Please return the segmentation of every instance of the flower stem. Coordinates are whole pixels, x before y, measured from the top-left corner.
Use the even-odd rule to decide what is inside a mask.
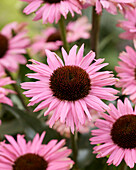
[[[26,111],[31,112],[29,108],[28,108],[24,98],[21,92],[20,91],[19,86],[16,84],[10,84],[12,85],[20,100]],[[7,70],[6,71],[7,74],[13,81],[14,79],[11,73]]]
[[[77,159],[78,152],[77,141],[77,133],[76,131],[73,135],[72,131],[70,134],[71,136],[71,143],[72,151],[73,159],[75,163],[73,167],[73,170],[78,170]]]
[[[125,162],[124,161],[121,163],[120,170],[127,170],[127,166]]]
[[[91,49],[96,53],[96,57],[98,57],[98,50],[99,38],[100,24],[100,20],[101,16],[96,13],[95,8],[96,7],[93,7],[92,12],[92,24],[91,39]]]
[[[64,18],[62,15],[61,18],[59,21],[59,26],[62,42],[63,40],[63,45],[66,51],[68,52],[69,50],[69,45],[67,41],[66,32],[66,28]]]

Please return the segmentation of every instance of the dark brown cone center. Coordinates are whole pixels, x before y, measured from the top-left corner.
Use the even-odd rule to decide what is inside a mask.
[[[44,0],[44,2],[52,4],[53,3],[59,3],[64,0]]]
[[[7,51],[8,49],[8,41],[7,37],[3,35],[0,33],[0,58],[4,58],[3,57]]]
[[[47,42],[55,42],[59,40],[60,42],[61,40],[61,36],[59,31],[56,32],[52,34],[48,37]]]
[[[120,147],[126,149],[126,148],[129,149],[136,148],[136,115],[132,115],[132,114],[130,115],[126,115],[122,116],[118,119],[116,121],[113,125],[111,132],[111,136],[114,143],[118,145]]]
[[[136,67],[134,70],[134,75],[136,81]]]
[[[54,96],[61,100],[74,101],[81,99],[87,96],[88,95],[91,88],[91,81],[87,72],[81,68],[77,66],[62,66],[64,67],[57,68],[52,74],[50,78],[50,87],[53,92],[53,96]]]
[[[18,158],[17,159],[14,163],[13,168],[13,170],[46,170],[48,165],[46,161],[41,156],[34,154],[31,153],[23,155]]]

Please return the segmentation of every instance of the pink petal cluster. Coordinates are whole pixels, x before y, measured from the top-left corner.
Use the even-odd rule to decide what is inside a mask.
[[[60,39],[60,34],[58,30],[54,27],[50,27],[48,28],[41,33],[41,35],[36,36],[34,39],[34,41],[32,45],[31,46],[31,50],[32,54],[37,54],[39,51],[42,56],[45,55],[45,49],[51,50],[55,51],[58,50],[63,43],[62,42]],[[52,38],[49,37],[51,37],[55,38],[55,42]],[[58,41],[56,38],[57,35],[57,39],[59,37]]]
[[[48,27],[47,29],[42,32],[42,34],[35,37],[34,40],[33,44],[31,46],[31,50],[32,54],[37,54],[39,51],[41,55],[45,55],[45,49],[52,50],[57,50],[63,45],[63,41],[62,43],[61,38],[60,31],[54,27]],[[67,25],[66,29],[67,33],[67,39],[68,43],[71,43],[76,41],[80,39],[80,38],[87,39],[90,37],[91,24],[88,22],[88,18],[85,16],[84,16],[73,22],[71,22]]]
[[[81,38],[85,39],[89,39],[90,37],[90,31],[92,27],[90,23],[89,24],[88,19],[86,16],[82,16],[84,17],[79,18],[74,22],[69,22],[69,25],[68,23],[66,30],[67,28],[67,40],[69,43],[74,42],[80,39]]]
[[[112,139],[111,133],[113,126],[114,123],[120,118],[124,116],[131,115],[136,118],[136,106],[134,111],[128,99],[126,98],[124,102],[124,103],[120,100],[118,100],[117,104],[117,108],[111,103],[110,102],[109,107],[110,108],[108,111],[109,114],[103,113],[100,115],[105,119],[97,119],[95,124],[98,129],[92,130],[92,135],[95,137],[90,138],[91,144],[100,144],[94,147],[94,152],[92,153],[97,153],[97,158],[106,157],[104,156],[109,156],[107,161],[108,165],[115,164],[113,165],[118,166],[121,162],[124,159],[127,165],[131,168],[133,168],[136,162],[136,148],[125,148],[121,147],[114,143],[114,142]],[[128,142],[131,146],[131,139],[128,139]],[[125,131],[121,133],[125,134]],[[133,129],[132,129],[130,130],[135,130]]]
[[[30,78],[39,79],[35,82],[26,82],[22,83],[22,88],[27,90],[29,90],[23,93],[28,97],[33,97],[30,101],[29,106],[31,106],[37,103],[41,102],[34,111],[38,111],[44,109],[48,107],[44,114],[45,116],[49,114],[53,109],[54,111],[49,123],[51,128],[55,122],[60,119],[60,121],[70,127],[73,134],[75,129],[79,129],[79,124],[84,125],[86,121],[92,119],[89,109],[93,109],[100,112],[107,108],[107,105],[100,99],[110,100],[114,100],[117,98],[115,95],[118,91],[110,87],[105,86],[110,86],[116,83],[117,79],[113,78],[113,74],[109,71],[105,71],[97,72],[102,68],[109,64],[105,63],[101,64],[105,59],[100,59],[94,60],[95,56],[95,53],[91,51],[83,58],[84,46],[83,44],[76,54],[77,48],[75,44],[70,51],[68,55],[62,47],[62,54],[64,59],[64,63],[56,53],[46,50],[47,60],[48,65],[32,60],[30,60],[34,63],[26,66],[37,73],[31,73],[26,75]],[[53,74],[57,69],[61,70],[63,68],[68,68],[71,67],[77,69],[77,75],[79,69],[83,71],[88,77],[87,82],[88,80],[92,83],[88,85],[91,86],[91,90],[88,91],[88,95],[84,97],[78,99],[74,99],[74,101],[68,99],[64,100],[65,99],[60,99],[54,95],[54,93],[50,86],[50,79]],[[84,94],[84,91],[80,94],[80,90],[78,93],[77,89],[82,83],[76,85],[77,81],[75,76],[75,81],[72,80],[77,88],[73,92],[73,95],[79,93],[79,95]],[[57,78],[57,81],[61,81],[58,86],[68,80],[61,79],[61,76],[65,76],[65,71],[64,73],[60,75],[60,79]],[[71,89],[65,89],[68,94],[66,98],[71,96]],[[64,87],[62,86],[60,90],[55,91],[59,93]],[[94,63],[91,62],[94,61]]]
[[[87,120],[86,121],[84,125],[79,125],[79,130],[78,128],[79,133],[85,134],[83,133],[89,133],[90,129],[94,128],[95,127],[94,123],[96,120],[96,119],[100,118],[99,112],[98,114],[94,109],[90,109],[90,113],[92,117],[92,120],[91,121]],[[56,121],[52,128],[58,132],[61,133],[59,134],[68,138],[70,138],[70,128],[65,125],[65,124],[60,122],[60,120]],[[47,119],[46,125],[49,125],[49,122],[51,117],[53,113],[51,113],[50,115],[49,113],[48,121]]]
[[[12,80],[8,77],[3,77],[4,73],[0,72],[0,103],[4,103],[12,106],[13,104],[11,100],[7,97],[6,96],[10,93],[15,93],[13,90],[7,89],[2,86],[8,85],[16,82]]]
[[[1,30],[0,35],[1,42],[0,45],[0,54],[2,53],[1,51],[3,46],[2,41],[5,41],[5,38],[8,44],[5,44],[8,46],[7,49],[3,55],[4,56],[0,56],[0,65],[1,69],[5,70],[6,69],[12,72],[15,72],[18,68],[18,64],[26,64],[26,60],[23,54],[26,54],[26,49],[28,46],[30,42],[30,41],[26,35],[27,30],[25,28],[26,24],[25,23],[21,23],[19,24],[15,22],[14,22],[7,25]],[[1,46],[2,44],[2,48]]]
[[[78,13],[76,14],[81,14],[81,6],[78,0],[61,0],[57,2],[55,2],[48,0],[47,1],[41,0],[20,0],[23,1],[27,2],[30,4],[24,9],[24,13],[28,14],[27,15],[33,12],[35,12],[36,15],[33,20],[36,21],[41,19],[43,20],[43,24],[48,23],[46,22],[53,23],[55,21],[57,24],[61,17],[62,14],[65,18],[65,19],[67,18],[67,14],[70,12],[73,18],[74,16],[74,12]]]
[[[83,5],[83,6],[87,7],[85,6],[96,6],[96,11],[98,14],[101,13],[103,8],[109,12],[110,13],[115,15],[116,13],[117,15],[117,6],[120,10],[124,10],[124,9],[129,7],[134,6],[134,4],[135,0],[80,0],[80,1]]]
[[[65,145],[65,140],[61,140],[61,141],[57,143],[57,140],[54,139],[52,140],[47,144],[42,144],[45,134],[45,132],[44,131],[40,137],[37,133],[32,142],[30,141],[29,140],[28,144],[24,138],[24,135],[17,134],[17,141],[15,141],[15,140],[12,136],[6,135],[5,136],[9,143],[9,144],[4,143],[6,142],[1,142],[0,145],[0,169],[3,170],[12,170],[15,162],[18,158],[24,155],[28,154],[32,154],[37,155],[41,157],[46,161],[48,166],[47,166],[46,170],[68,170],[72,167],[73,163],[73,161],[69,158],[67,157],[71,154],[71,150],[66,147],[62,147]]]
[[[136,102],[136,51],[134,51],[131,47],[127,46],[126,48],[126,52],[124,52],[120,53],[119,58],[122,60],[120,61],[119,62],[119,66],[116,66],[115,69],[118,74],[116,75],[120,78],[118,83],[116,85],[117,87],[121,87],[122,89],[122,93],[126,95],[130,95],[130,100],[132,100],[135,104]]]
[[[119,21],[117,25],[119,27],[125,30],[125,32],[121,33],[119,36],[120,38],[125,39],[132,40],[136,39],[136,8],[132,9],[134,8],[127,10],[126,9],[125,17],[126,21]]]

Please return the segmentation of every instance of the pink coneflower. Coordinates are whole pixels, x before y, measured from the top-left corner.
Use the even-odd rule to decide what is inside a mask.
[[[43,19],[43,23],[48,23],[46,22],[53,23],[55,21],[57,24],[60,19],[62,14],[65,18],[65,19],[67,18],[67,14],[70,12],[73,18],[75,12],[79,14],[81,14],[81,6],[78,0],[20,0],[23,1],[27,2],[30,4],[24,9],[24,13],[28,14],[27,15],[33,12],[35,12],[36,16],[35,15],[34,21],[36,21],[42,19]]]
[[[82,38],[85,39],[89,39],[90,37],[90,31],[92,27],[90,23],[88,22],[88,18],[85,16],[78,18],[77,20],[73,22],[69,22],[69,23],[66,28],[67,30],[67,40],[69,43],[74,42]]]
[[[18,64],[25,64],[26,62],[26,60],[24,56],[22,55],[26,53],[26,48],[29,44],[29,40],[26,36],[26,31],[24,28],[25,25],[27,25],[23,23],[19,24],[15,22],[7,25],[1,30],[0,35],[0,67],[4,69],[2,70],[6,69],[12,72],[16,71],[18,68]]]
[[[91,121],[87,120],[86,121],[84,125],[79,124],[79,126],[78,124],[79,129],[77,129],[79,133],[85,134],[83,133],[89,133],[90,129],[94,128],[95,127],[94,123],[96,120],[96,119],[100,118],[100,114],[99,116],[98,112],[93,109],[92,110],[91,108],[90,113],[92,117],[92,120]],[[57,121],[56,121],[52,128],[58,132],[59,133],[61,133],[59,134],[68,138],[70,138],[70,128],[66,126],[66,124],[60,122],[60,120],[59,120]],[[49,125],[49,122],[51,117],[53,113],[50,113],[48,117],[48,119],[46,123],[46,125]]]
[[[8,77],[3,77],[4,75],[4,73],[0,72],[0,103],[4,103],[12,106],[13,104],[11,100],[7,97],[6,96],[10,93],[15,93],[13,90],[4,88],[3,86],[8,85],[16,82],[12,80]]]
[[[120,27],[126,31],[122,33],[119,35],[120,38],[125,39],[132,40],[136,39],[136,8],[133,9],[130,9],[126,11],[125,18],[128,20],[124,21],[119,21],[117,25],[119,27]]]
[[[107,162],[109,165],[113,164],[117,166],[120,164],[123,158],[128,166],[133,169],[135,162],[136,164],[136,106],[134,112],[131,105],[131,104],[127,98],[126,98],[123,104],[121,100],[118,100],[117,105],[117,110],[113,104],[109,104],[109,108],[110,108],[108,111],[109,115],[108,115],[104,113],[102,115],[104,119],[105,120],[99,119],[98,118],[95,124],[99,129],[92,130],[92,135],[95,137],[90,138],[91,144],[100,144],[99,146],[95,146],[94,149],[94,153],[98,153],[97,158],[104,157],[110,155]]]
[[[132,100],[135,104],[136,102],[136,53],[131,47],[127,46],[126,48],[126,52],[122,52],[119,56],[119,57],[122,61],[119,62],[119,65],[121,66],[116,66],[115,69],[117,72],[118,73],[117,76],[121,78],[120,79],[118,83],[115,85],[118,87],[122,87],[122,93],[126,95],[130,95],[130,100]]]
[[[48,65],[43,64],[34,60],[30,60],[34,63],[26,66],[30,67],[29,68],[38,73],[27,74],[28,77],[37,79],[40,81],[32,82],[28,82],[22,83],[22,88],[29,90],[23,93],[28,97],[33,97],[30,101],[29,106],[33,105],[37,103],[41,102],[34,111],[38,111],[48,107],[47,111],[43,114],[46,116],[53,110],[55,110],[50,120],[50,126],[52,126],[59,118],[62,123],[66,123],[66,125],[70,127],[73,133],[74,133],[75,126],[78,130],[78,125],[79,123],[83,125],[87,119],[91,121],[91,116],[88,109],[92,108],[98,111],[102,111],[108,106],[100,100],[103,99],[110,100],[114,100],[118,97],[114,96],[118,91],[110,87],[102,87],[107,85],[109,86],[115,84],[116,80],[113,76],[110,71],[96,72],[108,64],[107,63],[101,64],[105,59],[101,59],[95,60],[94,64],[91,64],[95,57],[95,53],[91,51],[83,58],[84,46],[83,44],[76,55],[77,45],[73,46],[68,55],[62,47],[62,54],[64,59],[64,63],[56,53],[46,50],[47,57],[47,61]]]
[[[57,50],[63,45],[63,41],[62,43],[61,38],[60,31],[54,27],[50,27],[43,31],[41,35],[37,36],[34,38],[34,42],[31,47],[31,50],[32,54],[37,54],[39,52],[42,56],[45,55],[45,49],[52,50]],[[88,18],[85,16],[84,16],[73,22],[71,22],[67,25],[66,30],[66,35],[68,43],[71,43],[76,41],[80,39],[81,38],[86,39],[90,38],[90,34],[89,32],[91,29],[91,25],[88,21]]]
[[[101,13],[103,8],[109,12],[110,13],[115,15],[116,13],[117,15],[117,7],[121,10],[125,10],[123,9],[130,7],[128,6],[133,6],[133,4],[135,0],[78,0],[82,3],[83,7],[86,6],[96,6],[96,11],[98,14]]]
[[[71,150],[66,147],[63,147],[65,143],[65,140],[61,140],[58,144],[56,139],[52,140],[47,144],[42,144],[43,139],[45,135],[44,131],[40,137],[37,133],[32,142],[30,140],[27,144],[25,138],[24,140],[24,135],[17,135],[17,142],[12,136],[6,135],[5,136],[6,138],[9,142],[9,144],[4,143],[6,142],[1,142],[0,145],[0,169],[3,170],[54,170],[68,170],[72,167],[73,163],[73,161],[69,158],[67,157],[71,154]]]
[[[32,53],[36,54],[36,53],[40,52],[42,54],[40,55],[45,55],[45,49],[52,50],[54,51],[59,49],[63,44],[61,40],[61,38],[59,30],[58,30],[54,27],[51,27],[47,28],[47,29],[43,31],[41,35],[37,36],[34,38],[34,42],[31,46],[31,49]]]

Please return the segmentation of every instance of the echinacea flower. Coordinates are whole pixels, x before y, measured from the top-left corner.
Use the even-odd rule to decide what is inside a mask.
[[[70,12],[73,18],[74,14],[75,11],[77,14],[81,14],[81,6],[78,0],[20,0],[23,1],[27,2],[30,4],[24,9],[24,13],[28,14],[27,15],[33,12],[35,12],[36,16],[34,17],[34,21],[36,21],[42,19],[43,19],[43,24],[49,22],[49,23],[53,23],[55,21],[57,24],[60,19],[62,14],[65,18],[65,19],[67,18],[67,14]]]
[[[109,108],[110,108],[108,111],[109,115],[105,113],[101,114],[101,116],[105,119],[97,119],[95,124],[98,129],[92,130],[92,135],[95,137],[90,138],[91,144],[98,144],[100,145],[94,147],[94,153],[98,153],[97,158],[104,157],[110,155],[107,162],[109,165],[113,164],[117,167],[121,162],[124,159],[127,165],[131,168],[133,168],[135,163],[136,163],[136,106],[134,112],[131,104],[127,98],[126,97],[124,103],[120,100],[118,100],[117,105],[117,110],[116,108],[113,104],[109,104]]]
[[[37,133],[32,142],[30,141],[27,143],[23,135],[18,134],[17,137],[17,142],[12,136],[6,135],[5,136],[7,140],[8,140],[9,144],[4,143],[6,142],[1,142],[0,145],[0,169],[3,170],[68,170],[72,167],[73,163],[73,161],[69,158],[67,157],[71,154],[71,150],[66,147],[63,147],[65,143],[65,140],[61,140],[61,141],[57,143],[57,140],[53,139],[47,144],[42,144],[43,139],[45,135],[44,131],[40,137]]]
[[[82,38],[83,39],[89,39],[90,37],[90,32],[92,27],[90,23],[88,22],[88,18],[85,16],[83,16],[77,19],[77,20],[73,22],[69,22],[69,23],[66,28],[67,30],[67,41],[70,43],[74,42]]]
[[[24,28],[26,24],[23,23],[19,24],[15,22],[10,24],[9,24],[4,27],[0,32],[0,65],[1,69],[5,70],[5,69],[12,72],[16,71],[18,68],[18,64],[26,64],[26,60],[24,56],[22,55],[26,53],[26,47],[28,47],[30,41],[29,40],[26,35],[26,29],[24,29]]]
[[[94,128],[95,127],[94,123],[96,120],[96,119],[100,118],[100,117],[99,113],[95,110],[93,109],[91,109],[89,110],[92,117],[92,120],[91,121],[87,120],[86,121],[84,125],[79,124],[78,126],[79,126],[78,132],[82,134],[87,133],[89,133],[90,129]],[[70,128],[66,126],[66,124],[60,122],[60,120],[59,120],[57,121],[56,121],[52,128],[58,132],[59,133],[61,133],[59,134],[68,138],[70,138]],[[53,113],[53,112],[49,114],[48,119],[46,122],[46,125],[49,125],[49,122],[51,117]]]
[[[34,41],[32,45],[31,46],[31,50],[32,54],[36,54],[36,53],[40,52],[41,55],[45,55],[45,49],[56,51],[57,50],[63,45],[63,42],[61,40],[61,36],[59,30],[54,27],[50,27],[46,29],[47,30],[42,31],[41,35],[36,36],[34,39]]]
[[[94,64],[91,64],[95,57],[95,53],[91,51],[83,58],[84,46],[83,44],[76,55],[77,45],[73,46],[68,55],[62,47],[62,52],[64,63],[56,53],[46,50],[47,57],[47,61],[48,65],[38,62],[34,60],[31,60],[33,64],[27,65],[29,69],[30,69],[38,73],[26,74],[30,78],[39,79],[35,82],[26,82],[22,83],[22,88],[27,90],[29,90],[23,93],[28,97],[33,97],[30,101],[29,106],[33,105],[37,103],[41,102],[34,111],[38,111],[48,107],[44,114],[45,116],[49,114],[52,110],[55,110],[50,120],[50,126],[52,126],[59,118],[62,123],[66,123],[66,125],[70,127],[72,132],[74,133],[75,126],[78,130],[78,125],[79,123],[83,125],[87,119],[91,121],[91,116],[88,109],[94,109],[97,111],[103,111],[107,106],[101,99],[110,100],[114,100],[118,97],[114,96],[118,91],[110,87],[104,87],[113,85],[117,81],[109,71],[96,72],[108,64],[107,63],[101,64],[105,59],[101,59],[95,60]]]
[[[10,89],[4,88],[5,85],[8,85],[16,82],[12,80],[8,77],[3,77],[4,75],[4,73],[0,72],[0,103],[4,103],[12,106],[13,105],[12,101],[6,96],[10,93],[16,93],[14,91]]]
[[[54,27],[49,27],[41,33],[41,35],[36,36],[32,45],[31,46],[31,53],[33,54],[37,54],[39,51],[42,56],[45,55],[45,49],[52,50],[54,51],[59,49],[63,44],[63,41],[62,43],[61,38],[60,31]],[[66,36],[68,43],[71,43],[76,41],[80,39],[81,38],[86,39],[90,38],[90,32],[89,32],[91,29],[91,25],[88,21],[88,18],[85,16],[78,18],[77,20],[73,22],[69,22],[67,26],[66,27]]]
[[[122,33],[118,36],[123,39],[133,40],[136,39],[136,8],[132,9],[134,8],[127,10],[126,11],[126,12],[124,16],[125,16],[126,21],[122,21],[124,20],[118,22],[117,26],[125,30],[126,31]]]
[[[120,53],[119,58],[122,60],[120,61],[119,62],[119,66],[116,66],[115,69],[118,74],[116,75],[120,78],[116,85],[117,87],[121,87],[122,89],[122,93],[125,95],[130,95],[130,100],[132,100],[132,102],[136,103],[136,51],[134,51],[131,47],[127,46],[126,48],[126,52],[124,52]]]
[[[133,6],[133,4],[135,0],[78,0],[82,3],[83,7],[86,6],[96,6],[96,11],[99,15],[101,13],[103,8],[110,13],[115,15],[116,13],[117,15],[117,6],[120,10],[124,10],[124,8],[128,8],[128,6]]]

